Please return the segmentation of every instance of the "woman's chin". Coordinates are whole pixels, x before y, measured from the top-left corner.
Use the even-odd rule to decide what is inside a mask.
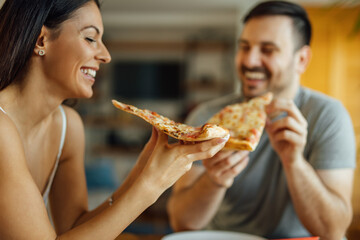
[[[88,88],[90,89],[85,89],[82,91],[81,92],[76,98],[83,98],[87,99],[92,97],[93,96],[93,92],[92,88]]]

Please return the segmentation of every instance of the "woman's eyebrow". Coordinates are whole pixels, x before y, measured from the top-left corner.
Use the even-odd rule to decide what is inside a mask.
[[[97,28],[97,27],[93,25],[88,25],[90,26],[86,26],[81,29],[81,31],[91,28],[96,29],[94,30],[98,33],[96,34],[100,34],[100,32],[99,28]]]

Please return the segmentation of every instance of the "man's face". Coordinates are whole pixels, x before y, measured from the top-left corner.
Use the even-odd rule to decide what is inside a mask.
[[[235,61],[237,72],[242,84],[242,89],[244,96],[250,98],[261,95],[269,91],[273,92],[276,95],[283,94],[295,84],[299,77],[296,71],[296,64],[294,47],[295,47],[293,32],[292,20],[286,16],[265,16],[251,19],[246,23],[243,30],[238,43],[238,50]]]

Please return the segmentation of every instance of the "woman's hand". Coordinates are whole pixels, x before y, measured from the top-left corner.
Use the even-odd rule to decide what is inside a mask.
[[[157,141],[158,136],[158,132],[156,128],[154,126],[152,129],[152,134],[149,140],[140,154],[137,161],[136,166],[141,172],[142,170],[146,164],[154,149]]]
[[[189,145],[177,144],[169,145],[167,135],[157,130],[156,136],[154,134],[140,156],[139,161],[144,163],[145,158],[149,155],[149,157],[143,169],[142,174],[144,176],[143,180],[145,180],[149,187],[160,194],[175,183],[179,178],[191,168],[193,162],[198,160],[210,158],[212,157],[223,148],[228,138],[219,138]]]
[[[140,154],[138,158],[136,163],[127,177],[119,189],[115,194],[114,192],[114,198],[131,187],[132,185],[137,179],[143,170],[156,145],[158,137],[158,132],[155,127],[153,127],[152,132],[152,134],[149,140]]]

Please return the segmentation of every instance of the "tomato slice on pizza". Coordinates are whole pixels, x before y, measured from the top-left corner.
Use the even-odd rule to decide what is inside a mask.
[[[208,123],[215,124],[222,127],[226,128],[230,130],[230,138],[224,147],[228,149],[253,151],[257,146],[260,140],[266,121],[266,117],[265,106],[270,103],[274,95],[270,92],[262,96],[253,98],[247,102],[229,105],[224,108],[219,112],[209,119]]]
[[[161,131],[170,136],[177,139],[188,142],[201,141],[209,140],[215,138],[221,138],[225,137],[230,134],[228,130],[218,126],[214,124],[207,123],[201,127],[193,127],[182,123],[178,123],[155,112],[145,109],[140,109],[134,106],[119,102],[115,100],[112,100],[113,105],[117,108],[129,113],[133,114],[143,119]]]

